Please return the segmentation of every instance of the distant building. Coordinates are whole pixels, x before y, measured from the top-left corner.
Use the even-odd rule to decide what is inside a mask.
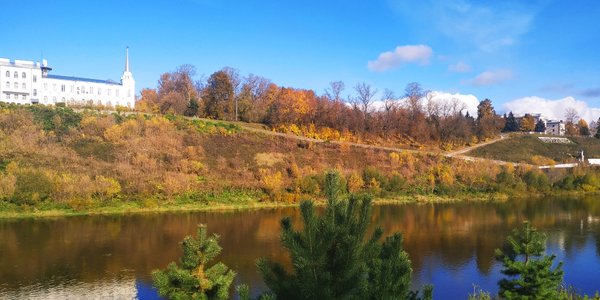
[[[550,121],[546,121],[546,132],[544,133],[551,135],[557,135],[561,136],[565,135],[566,129],[565,124],[562,120],[558,121],[554,120],[548,120]]]
[[[82,104],[104,105],[112,107],[117,106],[135,107],[135,82],[129,68],[128,48],[126,54],[125,69],[119,82],[48,74],[53,69],[48,66],[47,61],[38,62],[19,60],[12,61],[5,58],[0,58],[0,101],[21,104],[34,104],[39,103],[49,105],[63,104],[67,105]]]

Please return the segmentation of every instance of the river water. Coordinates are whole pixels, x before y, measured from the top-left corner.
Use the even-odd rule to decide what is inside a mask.
[[[0,220],[0,299],[78,299],[87,298],[132,299],[157,299],[150,283],[151,270],[164,267],[182,254],[178,244],[186,235],[195,234],[198,223],[207,224],[209,232],[219,233],[223,250],[219,258],[238,273],[234,284],[249,283],[255,293],[265,289],[255,266],[256,258],[267,257],[284,262],[289,261],[279,244],[279,220],[286,215],[299,220],[299,211],[294,208],[243,211],[78,217],[30,220]],[[400,230],[405,237],[404,247],[412,260],[414,288],[418,288],[427,283],[433,284],[435,299],[465,299],[475,285],[493,293],[497,291],[496,283],[501,277],[499,264],[494,260],[494,249],[500,247],[507,234],[524,220],[528,220],[548,237],[548,252],[556,255],[558,261],[564,261],[565,282],[580,292],[591,294],[600,289],[600,200],[597,195],[567,199],[562,198],[515,200],[500,202],[470,202],[426,204],[386,205],[376,206],[373,211],[373,223],[383,227],[387,234]]]

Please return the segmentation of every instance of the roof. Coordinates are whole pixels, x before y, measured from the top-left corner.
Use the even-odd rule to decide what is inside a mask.
[[[63,80],[78,81],[94,83],[109,84],[115,85],[119,85],[121,84],[110,80],[102,80],[85,78],[69,76],[55,75],[47,75],[47,78],[54,79]]]

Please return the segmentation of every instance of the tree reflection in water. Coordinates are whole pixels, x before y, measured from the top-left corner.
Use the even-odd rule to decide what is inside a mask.
[[[142,281],[149,281],[149,274],[154,269],[163,267],[180,256],[178,244],[185,236],[194,233],[199,223],[208,224],[208,229],[221,235],[222,261],[239,273],[236,282],[245,282],[256,288],[264,287],[254,265],[256,258],[268,256],[283,262],[287,259],[279,244],[279,221],[284,216],[290,216],[298,222],[300,217],[295,208],[285,208],[232,212],[221,212],[78,217],[35,220],[0,220],[0,294],[35,286],[42,291],[60,285],[103,282],[133,276]],[[587,268],[570,277],[567,268],[565,280],[586,292],[591,293],[600,287],[586,286],[586,282],[571,282],[569,278],[585,278],[586,272],[600,272],[600,229],[600,200],[592,196],[573,199],[525,199],[500,202],[468,202],[433,204],[387,205],[375,206],[372,222],[383,227],[388,235],[399,230],[405,237],[404,248],[410,255],[417,281],[436,283],[435,295],[445,295],[444,286],[453,286],[463,298],[472,290],[472,283],[489,282],[495,284],[497,268],[494,258],[494,249],[500,246],[508,233],[526,219],[548,236],[549,250],[563,251],[558,256],[567,263],[592,246],[594,255],[587,255]],[[461,287],[454,286],[459,278]]]

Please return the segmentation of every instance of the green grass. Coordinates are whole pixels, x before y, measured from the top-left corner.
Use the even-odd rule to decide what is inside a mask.
[[[20,205],[0,200],[0,219],[42,218],[93,215],[116,215],[176,212],[245,210],[253,209],[297,206],[300,203],[287,203],[267,201],[261,201],[263,193],[259,191],[249,190],[236,190],[232,189],[219,192],[205,192],[183,195],[178,197],[173,201],[166,201],[150,197],[142,200],[98,202],[91,202],[77,208],[66,204],[60,204],[47,201],[34,206]],[[393,205],[413,203],[442,203],[466,201],[500,201],[508,199],[507,195],[496,193],[472,193],[449,196],[432,195],[400,195],[374,199],[374,203],[378,205]],[[306,199],[313,199],[317,205],[325,205],[325,200],[318,197],[310,197]]]
[[[561,144],[545,143],[540,140],[538,135],[516,135],[492,144],[472,150],[467,155],[506,161],[515,162],[535,163],[532,159],[533,156],[541,156],[553,160],[558,163],[574,162],[583,148],[586,158],[600,158],[600,139],[580,137],[566,137],[574,143],[566,144]]]

